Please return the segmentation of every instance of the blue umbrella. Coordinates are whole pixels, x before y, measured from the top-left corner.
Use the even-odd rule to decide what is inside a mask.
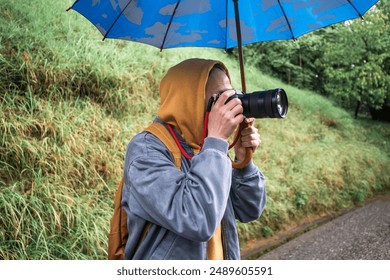
[[[225,0],[84,0],[76,0],[69,9],[74,9],[85,17],[98,28],[105,38],[112,38],[123,39],[148,44],[162,49],[166,48],[187,47],[207,47],[228,49],[235,47],[239,48],[242,89],[246,91],[242,52],[242,45],[265,41],[293,39],[312,31],[343,21],[364,16],[362,15],[379,0]]]
[[[148,44],[159,48],[194,47],[230,48],[238,47],[242,90],[246,92],[242,45],[265,41],[293,39],[312,31],[343,21],[364,16],[362,15],[379,0],[84,0],[76,0],[68,10],[73,9],[80,13],[96,26],[105,38],[112,38],[123,39]],[[234,166],[241,169],[249,162],[252,156],[252,150],[247,148],[247,154],[244,161]]]

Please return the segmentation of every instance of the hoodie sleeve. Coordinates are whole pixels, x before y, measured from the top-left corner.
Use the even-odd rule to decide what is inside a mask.
[[[228,144],[222,140],[211,138],[206,138],[202,151],[193,157],[190,168],[184,163],[182,169],[189,169],[184,172],[177,169],[173,163],[171,154],[156,137],[148,133],[143,133],[136,136],[128,147],[125,163],[125,185],[122,203],[131,213],[151,222],[161,226],[185,238],[196,241],[206,241],[210,239],[224,215],[230,190],[232,169],[230,161],[226,155]]]
[[[266,199],[266,192],[264,176],[251,161],[246,167],[240,170],[236,169],[233,170],[232,181],[232,187],[231,191],[232,201],[236,217],[238,219],[242,222],[249,222],[258,219],[265,207]]]

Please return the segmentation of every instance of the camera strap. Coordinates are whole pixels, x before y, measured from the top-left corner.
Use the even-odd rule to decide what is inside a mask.
[[[182,155],[187,159],[191,160],[194,156],[189,155],[182,146],[176,134],[173,129],[173,128],[170,124],[166,124],[166,126],[168,130],[172,136]],[[201,151],[206,137],[207,137],[207,127],[209,116],[209,112],[206,112],[205,116],[203,132],[202,141],[200,148]],[[238,140],[240,136],[242,130],[241,125],[240,126],[237,130],[234,140],[229,146],[228,148],[229,150],[234,147]]]
[[[182,146],[176,134],[173,129],[173,128],[170,124],[166,124],[168,130],[174,139],[176,144],[178,147],[183,156],[188,159],[191,160],[193,156],[189,155]],[[202,138],[202,142],[200,146],[200,150],[202,150],[205,138],[207,137],[207,127],[209,116],[209,111],[207,111],[205,115],[204,121]]]

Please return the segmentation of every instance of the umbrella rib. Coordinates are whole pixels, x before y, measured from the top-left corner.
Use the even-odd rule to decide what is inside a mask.
[[[225,50],[227,50],[227,46],[228,30],[228,5],[229,7],[228,2],[228,0],[226,0],[226,16],[225,14],[226,21],[225,36]]]
[[[78,2],[80,1],[78,0],[76,0],[71,6],[66,9],[66,11],[70,11],[68,10],[72,9],[73,6]]]
[[[353,3],[349,0],[347,0],[348,2],[353,8],[362,20],[364,20],[364,19],[363,15],[359,12]]]
[[[167,29],[164,35],[163,41],[161,46],[160,51],[162,51],[164,47],[165,42],[170,28],[171,26],[172,21],[175,15],[177,9],[181,1],[182,0],[177,1],[177,2],[173,12],[167,27]]]
[[[281,0],[278,0],[279,5],[282,11],[284,16],[287,23],[292,36],[293,41],[294,40],[296,39],[294,35],[289,21],[286,14],[284,9],[280,1]]]
[[[114,21],[113,22],[106,33],[105,33],[103,38],[102,40],[104,41],[113,27],[116,23],[120,17],[130,4],[133,0],[130,0],[126,5],[121,11]]]

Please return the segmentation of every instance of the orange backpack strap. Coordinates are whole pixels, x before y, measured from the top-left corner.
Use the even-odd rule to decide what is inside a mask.
[[[108,238],[108,260],[125,260],[124,251],[128,237],[127,218],[127,214],[121,205],[122,199],[122,192],[124,184],[124,179],[123,177],[116,192],[114,200],[114,213],[110,221],[110,232]],[[172,136],[165,126],[155,121],[144,130],[151,133],[160,139],[173,156],[175,165],[180,171],[181,165],[181,153]],[[147,223],[138,241],[136,248],[138,248],[143,239],[145,238],[146,234],[149,229],[151,224]]]
[[[122,196],[122,192],[124,184],[124,179],[123,177],[115,194],[114,203],[114,213],[110,221],[110,232],[108,236],[108,260],[124,260],[124,251],[126,243],[128,238],[127,219],[127,215],[125,211],[121,206]]]
[[[162,142],[171,153],[174,159],[174,163],[177,168],[180,169],[181,167],[181,152],[173,138],[173,137],[168,130],[163,124],[156,122],[154,122],[144,130],[151,133],[155,136]]]

